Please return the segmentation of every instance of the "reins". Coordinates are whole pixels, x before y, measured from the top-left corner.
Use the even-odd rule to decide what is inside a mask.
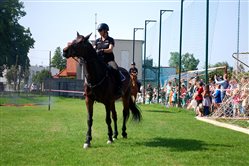
[[[86,84],[92,89],[97,87],[101,85],[108,76],[108,70],[106,70],[106,74],[105,75],[100,81],[93,85],[91,84],[86,75],[85,76],[86,80]],[[80,61],[74,57],[72,57],[74,60],[80,64],[83,64],[80,62],[83,62],[85,64],[88,62],[81,57],[79,57],[80,59]]]
[[[86,82],[88,86],[92,89],[97,87],[100,86],[104,81],[106,77],[107,79],[108,73],[108,71],[106,71],[106,73],[104,77],[101,79],[103,80],[101,80],[97,83],[94,85],[90,84],[92,83],[87,83],[89,82],[86,76]]]

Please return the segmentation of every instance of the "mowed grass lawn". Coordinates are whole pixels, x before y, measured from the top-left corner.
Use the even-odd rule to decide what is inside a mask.
[[[139,105],[143,116],[143,121],[139,124],[132,122],[130,118],[127,124],[128,139],[121,138],[122,112],[122,106],[121,102],[117,102],[116,106],[118,114],[119,139],[112,144],[107,144],[107,127],[105,121],[105,113],[104,106],[99,103],[94,104],[93,139],[91,148],[87,149],[82,148],[86,133],[86,112],[84,100],[52,97],[51,112],[46,105],[28,106],[17,107],[13,106],[0,106],[0,165],[67,165],[122,166],[141,166],[146,165],[150,166],[169,165],[230,165],[249,165],[249,136],[232,130],[218,127],[196,120],[193,112],[179,109],[166,108],[160,105]],[[2,104],[6,99],[0,98]]]

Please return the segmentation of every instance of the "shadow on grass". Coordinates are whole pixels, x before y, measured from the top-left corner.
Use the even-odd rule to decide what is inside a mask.
[[[143,110],[143,112],[149,112],[162,113],[178,113],[176,112],[165,110]]]
[[[150,141],[137,143],[137,144],[142,145],[149,147],[163,147],[168,148],[172,151],[199,151],[208,150],[209,147],[215,147],[219,146],[226,147],[231,147],[227,145],[215,144],[208,144],[204,142],[199,140],[189,139],[181,139],[165,138],[161,138],[157,137]]]

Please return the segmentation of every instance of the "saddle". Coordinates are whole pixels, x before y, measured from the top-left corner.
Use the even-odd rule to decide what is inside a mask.
[[[113,73],[115,77],[117,70],[115,69],[111,66],[107,64],[108,70],[109,73]],[[121,71],[120,68],[118,69],[119,73],[121,82],[125,81],[126,79],[126,78]]]

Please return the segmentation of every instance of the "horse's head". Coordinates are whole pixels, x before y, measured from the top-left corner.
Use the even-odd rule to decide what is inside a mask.
[[[90,34],[85,37],[77,32],[77,37],[72,42],[68,43],[67,48],[66,46],[63,50],[63,56],[67,58],[71,57],[75,57],[82,58],[86,60],[88,59],[89,54],[89,50],[93,50],[92,44],[89,41],[89,37],[92,35]]]

